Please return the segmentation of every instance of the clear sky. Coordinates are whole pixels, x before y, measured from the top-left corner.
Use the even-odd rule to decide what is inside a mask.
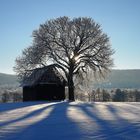
[[[91,17],[102,26],[103,31],[108,34],[113,48],[116,52],[113,57],[115,65],[114,69],[140,69],[140,0],[0,0],[0,72],[13,74],[13,67],[15,64],[15,60],[17,56],[21,55],[22,50],[30,45],[32,41],[32,31],[38,28],[40,24],[44,23],[47,20],[58,17],[63,16],[68,16],[72,18],[75,17]]]

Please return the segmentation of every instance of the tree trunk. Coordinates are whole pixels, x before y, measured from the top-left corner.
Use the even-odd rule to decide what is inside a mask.
[[[69,100],[71,101],[75,101],[74,94],[74,85],[70,84],[68,87],[69,95]]]
[[[68,78],[68,86],[69,100],[71,101],[75,101],[74,92],[74,85],[73,78],[73,74],[74,73],[70,72]]]

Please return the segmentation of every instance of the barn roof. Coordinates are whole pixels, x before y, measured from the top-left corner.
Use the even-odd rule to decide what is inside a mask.
[[[32,73],[31,72],[30,76],[24,79],[21,85],[21,86],[25,87],[23,86],[33,86],[39,84],[62,84],[60,85],[64,84],[65,80],[64,78],[55,67],[54,65],[50,65],[40,68],[38,68],[34,69]]]

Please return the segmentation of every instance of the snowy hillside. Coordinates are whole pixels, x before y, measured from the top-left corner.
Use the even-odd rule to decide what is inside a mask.
[[[7,74],[1,73],[0,74],[0,86],[8,85],[12,86],[13,85],[14,86],[19,85],[18,80],[16,75]]]
[[[65,102],[52,102],[48,103],[44,102],[29,102],[25,103],[14,103],[0,104],[0,140],[140,140],[140,103],[95,103]]]

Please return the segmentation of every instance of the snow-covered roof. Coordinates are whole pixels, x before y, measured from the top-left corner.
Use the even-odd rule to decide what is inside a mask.
[[[64,84],[65,81],[63,77],[55,67],[54,65],[50,65],[40,68],[34,69],[32,73],[31,72],[30,76],[24,79],[21,85],[21,86],[25,87],[23,86],[31,86],[39,84]]]

